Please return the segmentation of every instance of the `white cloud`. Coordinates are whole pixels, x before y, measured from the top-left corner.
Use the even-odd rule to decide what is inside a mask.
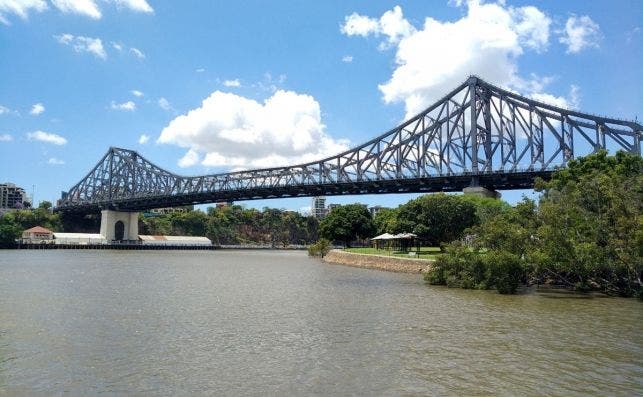
[[[199,68],[195,70],[197,73],[203,73],[205,70],[205,68]]]
[[[239,79],[236,79],[232,80],[225,80],[223,83],[224,86],[229,87],[240,87],[241,85]]]
[[[48,164],[53,165],[64,165],[66,161],[53,157],[48,159]]]
[[[8,114],[13,112],[8,108],[4,106],[0,105],[0,115],[4,114]]]
[[[344,25],[340,28],[341,32],[349,36],[357,35],[365,37],[371,34],[378,36],[381,34],[387,36],[387,41],[380,44],[380,49],[384,49],[399,42],[402,38],[407,37],[414,33],[416,30],[403,16],[402,10],[400,6],[395,6],[392,10],[386,11],[379,19],[371,18],[354,13],[346,17]]]
[[[578,53],[585,48],[594,47],[598,48],[599,47],[598,43],[602,37],[599,25],[586,15],[579,17],[572,15],[567,19],[564,31],[559,32],[563,35],[559,39],[559,41],[567,46],[567,53]]]
[[[360,36],[365,37],[371,34],[378,34],[380,29],[379,25],[379,21],[376,19],[360,15],[355,12],[345,18],[345,23],[340,27],[341,32],[349,36],[353,36],[356,35]]]
[[[147,13],[153,13],[154,11],[152,7],[148,4],[146,0],[113,0],[117,5],[120,9],[122,7],[127,8],[133,11]]]
[[[102,15],[95,1],[91,0],[51,0],[54,6],[64,13],[73,13],[82,15],[87,16],[94,19],[100,19]]]
[[[130,47],[130,53],[131,53],[136,56],[136,57],[140,59],[144,59],[145,58],[145,54],[143,52],[136,48],[132,47],[131,49]]]
[[[112,42],[111,41],[112,47],[118,51],[122,51],[123,48],[122,43]]]
[[[30,113],[32,115],[38,115],[44,112],[45,110],[45,108],[43,104],[41,103],[37,103],[33,105],[31,110]]]
[[[142,145],[146,144],[149,141],[150,137],[150,136],[146,134],[142,134],[139,138],[138,143]]]
[[[378,19],[370,18],[373,24],[367,24],[362,16],[355,14],[349,16],[341,30],[348,35],[385,35],[389,38],[382,44],[395,47],[395,68],[389,80],[378,86],[386,103],[404,103],[407,117],[414,115],[433,103],[465,80],[468,75],[475,74],[489,81],[512,89],[523,90],[539,85],[544,88],[544,82],[533,82],[518,75],[518,58],[527,50],[546,51],[549,40],[549,29],[552,20],[536,7],[530,6],[517,8],[505,6],[504,2],[485,4],[480,4],[479,0],[471,0],[465,4],[467,14],[455,21],[440,21],[427,16],[421,29],[414,28],[402,15],[402,10],[396,7]]]
[[[185,168],[190,167],[196,165],[199,161],[199,155],[195,150],[191,149],[180,159],[179,158],[178,164],[180,167]]]
[[[5,14],[14,14],[24,20],[27,19],[30,11],[41,12],[48,8],[47,3],[43,0],[0,0],[0,23],[7,25],[11,25]]]
[[[62,44],[71,46],[76,52],[88,52],[101,59],[106,59],[107,55],[104,49],[101,39],[81,36],[75,36],[66,32],[65,34],[54,36],[57,41]]]
[[[13,136],[9,134],[0,134],[0,142],[9,142],[13,140]]]
[[[144,96],[144,93],[138,90],[132,90],[129,92],[133,95],[137,97],[141,97]]]
[[[46,0],[0,0],[0,23],[11,25],[6,15],[15,14],[25,21],[31,11],[41,12],[49,8]],[[50,0],[56,9],[64,13],[71,13],[89,17],[96,20],[101,18],[102,14],[96,0]],[[136,12],[153,13],[153,9],[146,0],[102,0],[105,2],[110,2],[115,3],[118,9],[125,8]]]
[[[164,110],[169,111],[173,110],[172,106],[171,105],[167,99],[163,97],[162,97],[158,99],[158,105]]]
[[[249,168],[277,166],[317,160],[340,152],[347,149],[348,141],[334,139],[328,135],[322,122],[319,104],[313,97],[290,91],[279,90],[261,103],[235,94],[216,91],[203,101],[201,106],[175,118],[162,131],[158,139],[158,143],[173,144],[189,149],[184,158],[180,160],[180,166],[188,166],[196,164],[202,156],[201,164],[207,166],[223,166],[235,168]]]
[[[133,101],[129,101],[122,103],[119,104],[113,101],[112,100],[110,107],[115,110],[132,111],[136,110],[136,105]]]
[[[342,62],[349,63],[351,63],[353,60],[353,56],[349,55],[346,55],[342,57]]]
[[[63,137],[54,133],[50,133],[38,130],[36,131],[27,133],[27,137],[29,140],[33,140],[42,142],[49,143],[56,145],[65,145],[68,141]]]

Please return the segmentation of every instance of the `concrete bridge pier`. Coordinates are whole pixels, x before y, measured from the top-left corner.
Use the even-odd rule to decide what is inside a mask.
[[[466,194],[474,195],[482,197],[494,198],[498,199],[502,196],[499,192],[480,186],[470,186],[472,187],[467,187],[463,189],[463,193]]]
[[[138,222],[139,212],[125,212],[109,210],[101,210],[101,220],[100,233],[108,241],[112,241],[116,240],[123,241],[127,241],[138,240]]]

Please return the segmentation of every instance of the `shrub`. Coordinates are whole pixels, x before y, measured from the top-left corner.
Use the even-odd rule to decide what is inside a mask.
[[[332,247],[330,241],[324,238],[320,238],[317,242],[313,244],[308,247],[308,252],[309,256],[319,256],[323,258],[330,250]]]

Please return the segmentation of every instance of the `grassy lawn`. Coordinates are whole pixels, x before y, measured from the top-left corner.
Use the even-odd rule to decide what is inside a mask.
[[[433,260],[440,252],[440,247],[421,247],[419,252],[415,256],[409,255],[409,252],[396,251],[392,249],[389,250],[385,249],[377,249],[368,247],[366,248],[346,248],[345,251],[349,252],[365,254],[400,257],[409,258],[428,259]],[[417,249],[413,248],[410,251],[415,253]]]

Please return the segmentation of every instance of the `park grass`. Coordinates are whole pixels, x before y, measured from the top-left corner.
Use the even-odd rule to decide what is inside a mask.
[[[373,255],[398,257],[405,258],[410,258],[431,260],[435,260],[440,253],[440,247],[421,247],[414,257],[407,252],[399,251],[392,249],[379,249],[368,247],[361,247],[359,248],[345,248],[344,251],[348,252]],[[411,248],[409,252],[416,252],[416,248]]]

